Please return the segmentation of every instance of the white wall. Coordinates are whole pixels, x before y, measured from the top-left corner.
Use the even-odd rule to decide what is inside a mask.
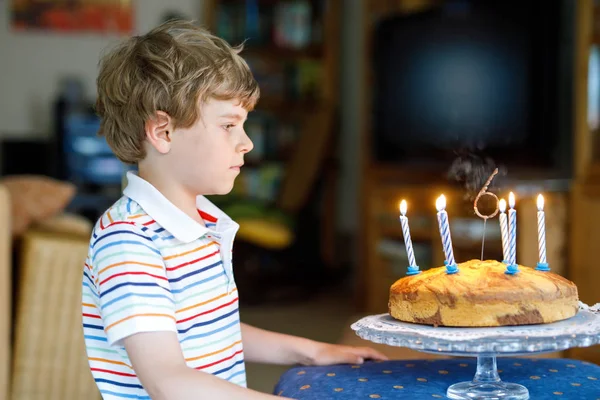
[[[116,35],[84,34],[66,34],[31,32],[13,32],[10,26],[9,0],[0,1],[0,137],[47,137],[51,131],[51,106],[56,93],[58,82],[63,75],[74,75],[80,77],[86,85],[88,95],[93,98],[95,94],[95,81],[99,57],[103,49],[119,40]],[[172,10],[193,19],[201,19],[201,0],[138,0],[134,2],[135,12],[135,33],[143,33],[160,23],[164,13]]]

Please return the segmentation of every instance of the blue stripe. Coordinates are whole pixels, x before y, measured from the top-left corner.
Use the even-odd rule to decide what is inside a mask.
[[[212,320],[197,323],[185,329],[178,329],[178,333],[182,334],[186,333],[192,329],[212,324],[219,321],[224,319],[238,312],[238,308],[237,308],[227,313],[222,315]]]
[[[213,375],[217,375],[230,370],[236,366],[245,362],[244,361],[243,359],[236,362],[228,367],[222,369],[218,371],[212,373]]]
[[[215,262],[217,263],[212,264],[200,269],[192,271],[177,278],[171,279],[169,279],[169,283],[173,283],[177,282],[186,278],[206,271],[222,264],[222,261]]]
[[[163,236],[162,240],[171,240],[175,238],[173,235],[168,236],[164,237]]]
[[[239,320],[235,320],[237,321],[234,321],[229,324],[207,333],[193,335],[182,339],[180,343],[190,340],[207,337],[212,335],[223,331],[236,325],[239,325]]]
[[[100,390],[100,393],[122,398],[135,399],[146,400],[150,400],[152,399],[148,396],[138,395],[131,395],[120,393],[109,391],[104,390]]]
[[[222,271],[216,275],[213,276],[203,280],[192,283],[188,285],[181,289],[172,289],[171,292],[179,294],[189,289],[207,282],[215,279],[226,274]]]
[[[127,203],[126,208],[128,213],[132,213],[131,212],[130,206],[132,201],[129,197],[127,200],[128,200]]]
[[[148,294],[132,293],[128,293],[123,295],[105,303],[105,304],[101,305],[101,310],[103,310],[113,304],[119,301],[128,297],[135,296],[149,298],[164,298],[168,300],[173,304],[173,300],[169,297],[165,295],[159,294]]]
[[[159,233],[165,231],[165,228],[162,227],[153,231],[156,233]]]
[[[131,388],[144,390],[143,386],[138,384],[128,384],[114,381],[105,379],[98,378],[94,380],[98,383],[105,383],[117,386]]]
[[[91,278],[87,272],[87,271],[84,270],[83,274],[85,278],[87,278],[91,284],[92,285],[93,285],[95,289],[96,286],[94,282]]]
[[[84,335],[84,337],[85,339],[94,340],[105,342],[108,342],[107,338],[103,337],[94,336],[90,335]]]
[[[100,294],[100,298],[101,298],[110,293],[122,287],[129,286],[155,287],[158,287],[164,290],[168,293],[170,293],[169,289],[162,286],[155,282],[125,282],[116,285],[105,291],[104,291]]]
[[[226,378],[225,379],[229,381],[235,377],[241,375],[245,374],[245,369],[242,370],[237,372],[233,374]]]
[[[101,241],[111,236],[120,234],[127,235],[133,235],[141,238],[145,240],[150,241],[150,237],[149,239],[146,235],[139,234],[130,230],[115,230],[117,231],[113,231],[106,233],[99,237],[97,239],[94,243],[93,246],[94,247]]]
[[[161,255],[159,251],[156,249],[141,242],[124,240],[125,241],[117,241],[106,245],[100,248],[94,253],[92,261],[94,264],[97,257],[100,253],[102,251],[110,247],[127,244],[128,245],[134,245],[146,247],[149,250],[153,252],[158,255]]]
[[[87,282],[83,282],[83,286],[87,287],[92,294],[97,298],[99,298],[99,297],[95,290],[93,289],[95,288],[90,287],[90,286]]]
[[[97,325],[87,324],[83,324],[83,327],[86,328],[100,330],[104,330],[103,326]]]

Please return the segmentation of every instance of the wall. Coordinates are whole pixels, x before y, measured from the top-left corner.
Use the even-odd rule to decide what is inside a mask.
[[[85,84],[90,97],[95,96],[95,81],[99,57],[103,49],[117,42],[120,38],[114,35],[81,34],[76,35],[30,32],[12,33],[9,21],[9,0],[0,1],[0,137],[47,137],[51,131],[51,105],[61,78],[66,75],[75,75],[80,77]],[[139,0],[135,3],[135,33],[143,33],[160,23],[165,13],[172,10],[194,19],[201,19],[201,0]]]
[[[337,224],[342,233],[355,233],[359,225],[358,203],[359,199],[358,193],[360,172],[358,162],[360,154],[359,148],[360,142],[360,130],[363,125],[361,108],[363,100],[361,84],[364,73],[364,66],[362,59],[364,52],[364,20],[363,16],[364,4],[362,0],[346,0],[342,11],[341,54],[341,63],[342,67],[340,73],[341,131],[339,137],[339,149],[341,168],[341,174],[338,193]]]

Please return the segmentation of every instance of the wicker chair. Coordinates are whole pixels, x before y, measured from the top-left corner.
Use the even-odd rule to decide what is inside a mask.
[[[11,400],[62,400],[99,399],[100,395],[89,370],[83,339],[81,321],[81,286],[82,268],[88,249],[88,237],[37,231],[30,231],[24,236],[20,259],[17,294],[16,323],[14,335]]]

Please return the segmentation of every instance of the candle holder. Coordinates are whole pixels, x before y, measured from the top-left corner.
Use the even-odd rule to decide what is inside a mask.
[[[505,274],[514,275],[518,273],[519,271],[518,264],[514,263],[516,264],[509,264],[506,269]]]
[[[406,276],[407,275],[415,275],[421,273],[419,266],[410,266],[410,264],[407,268]]]
[[[545,272],[550,271],[549,265],[548,263],[544,263],[538,262],[536,268],[535,268],[536,270]]]

